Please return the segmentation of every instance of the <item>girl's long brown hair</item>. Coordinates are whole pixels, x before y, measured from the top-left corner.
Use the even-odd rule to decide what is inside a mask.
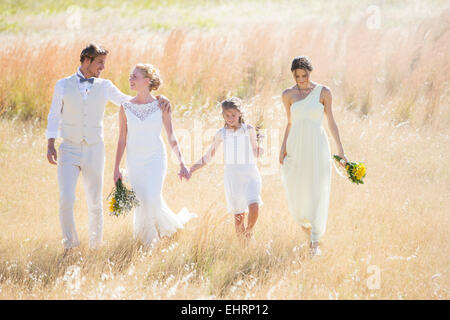
[[[233,109],[238,110],[241,114],[239,118],[239,123],[245,123],[244,121],[242,108],[242,104],[241,99],[240,99],[236,97],[231,97],[231,98],[224,100],[221,103],[222,111]],[[225,122],[224,127],[228,126],[227,125],[225,120]]]

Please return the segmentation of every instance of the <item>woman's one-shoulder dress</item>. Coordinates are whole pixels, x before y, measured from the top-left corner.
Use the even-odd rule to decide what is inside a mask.
[[[320,96],[323,86],[317,84],[307,97],[291,104],[291,115],[292,125],[286,143],[286,150],[287,154],[280,169],[282,182],[286,192],[288,207],[291,214],[298,223],[310,222],[312,226],[311,233],[311,241],[318,241],[325,231],[328,213],[331,183],[331,156],[328,138],[322,123],[324,112],[324,107],[320,102]]]

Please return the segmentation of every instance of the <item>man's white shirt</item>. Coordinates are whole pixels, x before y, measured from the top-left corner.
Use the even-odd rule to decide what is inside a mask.
[[[59,137],[59,128],[61,120],[61,113],[63,108],[64,102],[63,100],[65,85],[68,78],[58,80],[55,86],[52,102],[48,116],[48,121],[46,133],[46,139]],[[104,80],[102,83],[106,99],[118,106],[131,99],[131,96],[124,94],[109,80]],[[78,67],[77,73],[78,87],[83,98],[83,100],[86,100],[93,84],[88,81],[81,82],[79,77],[85,78]]]

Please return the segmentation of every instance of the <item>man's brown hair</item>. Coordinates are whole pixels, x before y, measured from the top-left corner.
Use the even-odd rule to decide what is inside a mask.
[[[110,52],[99,45],[98,45],[91,43],[83,49],[80,55],[80,62],[83,62],[86,58],[90,60],[91,62],[98,56],[102,55],[106,55]]]

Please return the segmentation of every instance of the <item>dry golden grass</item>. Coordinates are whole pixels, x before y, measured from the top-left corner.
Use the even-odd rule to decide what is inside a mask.
[[[238,298],[319,299],[416,298],[449,299],[448,238],[449,173],[444,164],[450,160],[447,148],[448,132],[438,134],[425,130],[414,130],[406,126],[395,128],[380,117],[363,120],[356,115],[338,112],[338,119],[348,155],[353,159],[364,160],[368,168],[366,184],[357,187],[334,173],[327,231],[323,239],[324,256],[311,260],[307,254],[307,236],[289,215],[278,174],[264,175],[262,196],[264,200],[256,230],[257,243],[245,249],[235,239],[232,217],[226,214],[221,167],[213,165],[193,177],[188,184],[177,181],[175,164],[170,162],[164,190],[169,206],[176,211],[185,206],[199,214],[199,218],[193,221],[172,239],[157,246],[151,254],[140,251],[132,238],[132,217],[117,218],[105,215],[104,247],[95,253],[87,250],[87,210],[81,184],[77,192],[76,221],[83,245],[74,259],[63,260],[57,205],[58,199],[55,168],[47,164],[45,158],[45,143],[40,130],[18,122],[2,120],[0,132],[1,141],[2,195],[0,199],[1,225],[0,295],[4,298],[22,299],[43,298],[132,298]],[[108,116],[105,121],[107,154],[105,197],[112,186],[111,176],[117,131],[115,116]],[[371,290],[367,287],[372,265],[381,269],[380,289]]]
[[[398,26],[386,18],[379,29],[367,29],[365,12],[355,18],[343,9],[333,11],[343,20],[320,20],[279,25],[277,21],[262,26],[249,23],[245,29],[216,28],[208,31],[186,28],[158,32],[98,34],[78,33],[66,40],[56,32],[47,39],[37,40],[39,34],[2,35],[0,55],[0,104],[6,111],[0,124],[0,299],[194,299],[198,298],[255,299],[450,299],[449,242],[450,172],[446,166],[450,161],[449,143],[448,30],[449,10],[436,5],[430,6],[429,14],[410,21],[398,12],[415,13],[414,8],[384,7],[385,17],[397,17]],[[251,123],[263,109],[268,133],[264,148],[267,154],[260,164],[263,180],[262,197],[264,201],[256,227],[256,242],[245,249],[236,241],[232,217],[226,213],[222,167],[215,163],[201,170],[188,183],[179,181],[176,175],[177,165],[170,159],[164,190],[165,199],[174,212],[186,207],[200,215],[171,239],[160,243],[150,252],[142,251],[132,238],[132,215],[116,218],[105,214],[104,247],[94,252],[87,250],[87,210],[82,185],[78,185],[75,215],[82,246],[72,258],[63,259],[59,224],[56,168],[47,163],[44,127],[55,80],[76,70],[79,49],[90,39],[101,40],[111,51],[104,75],[128,93],[127,76],[134,62],[150,62],[159,67],[166,83],[160,91],[172,100],[175,110],[175,126],[188,162],[196,161],[203,150],[193,145],[197,134],[204,149],[215,131],[222,123],[214,103],[230,94],[241,95],[249,106],[248,118]],[[330,86],[334,96],[333,110],[345,151],[350,160],[364,161],[368,171],[365,185],[356,186],[333,172],[328,224],[323,240],[324,256],[312,259],[307,254],[308,237],[289,215],[276,164],[285,121],[279,95],[282,89],[291,84],[289,65],[292,57],[299,54],[310,55],[315,66],[312,80]],[[112,187],[112,170],[117,134],[117,108],[109,106],[105,121],[106,162],[104,199]],[[381,272],[379,288],[370,289],[373,267]],[[333,139],[329,136],[332,151],[336,150]]]

